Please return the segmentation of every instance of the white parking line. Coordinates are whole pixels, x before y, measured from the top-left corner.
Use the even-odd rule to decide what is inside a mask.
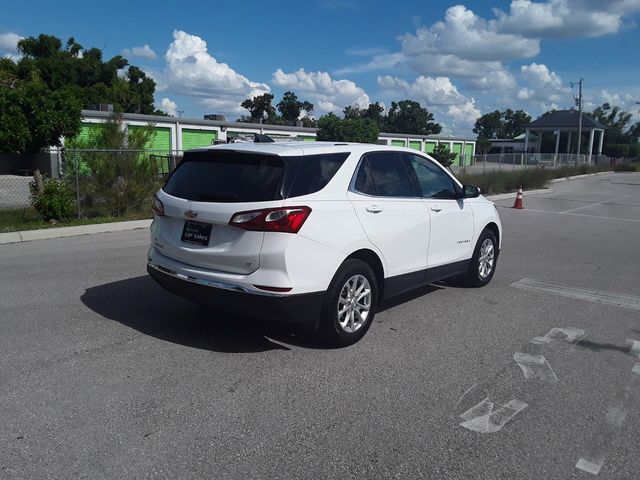
[[[636,356],[640,357],[640,341],[630,339],[626,339],[627,343],[630,344],[630,349],[629,353]]]
[[[527,380],[535,379],[550,383],[554,383],[558,382],[558,378],[549,363],[543,355],[532,355],[519,352],[515,352],[513,356],[514,360],[523,372],[524,376]]]
[[[465,421],[459,424],[465,428],[480,433],[493,433],[497,432],[510,420],[521,411],[527,408],[528,404],[524,402],[514,399],[494,410],[493,411],[494,403],[488,397],[459,416]]]
[[[589,460],[582,458],[580,458],[577,463],[575,467],[582,470],[592,474],[597,475],[604,464],[604,458],[593,459]]]
[[[567,214],[579,210],[604,204],[607,203],[618,201],[628,197],[630,195],[625,195],[625,196],[613,198],[608,200],[605,200],[600,202],[592,203],[563,211],[557,212],[560,214]]]
[[[569,298],[577,299],[602,304],[615,306],[640,311],[640,297],[613,292],[582,288],[539,281],[534,279],[524,278],[511,284],[512,287],[528,290],[549,293]]]
[[[555,340],[563,338],[569,343],[573,343],[587,335],[587,332],[584,330],[576,328],[552,328],[548,333],[543,336],[534,338],[531,343],[540,344],[549,344]]]
[[[633,219],[617,217],[609,216],[587,214],[577,213],[563,213],[551,211],[539,210],[528,208],[521,210],[517,210],[520,212],[528,212],[549,214],[560,215],[560,214],[564,215],[586,217],[592,218],[623,221],[627,222],[640,223],[640,219]],[[507,206],[495,205],[500,208],[511,209],[512,207]]]

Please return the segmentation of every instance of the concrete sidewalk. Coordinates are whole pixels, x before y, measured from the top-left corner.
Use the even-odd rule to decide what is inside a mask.
[[[14,232],[0,233],[0,244],[16,243],[37,240],[67,237],[100,233],[115,232],[149,228],[152,220],[142,220],[118,222],[107,223],[65,227],[58,227]]]
[[[131,221],[86,225],[80,226],[47,228],[34,230],[0,233],[0,245],[4,244],[17,243],[36,240],[59,238],[100,233],[115,232],[149,228],[152,220],[139,220],[135,221]],[[555,179],[550,182],[551,183],[583,178],[598,175],[608,174],[614,172],[599,172],[599,173],[580,175]],[[515,197],[516,192],[486,196],[486,198],[492,201]],[[544,189],[528,190],[527,194],[549,193],[553,190],[549,188]]]

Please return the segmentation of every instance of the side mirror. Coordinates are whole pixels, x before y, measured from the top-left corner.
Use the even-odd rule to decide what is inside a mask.
[[[471,185],[463,185],[463,198],[476,198],[480,195],[481,191],[479,187]]]

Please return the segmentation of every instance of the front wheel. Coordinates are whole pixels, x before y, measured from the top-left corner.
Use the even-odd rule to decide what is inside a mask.
[[[363,337],[373,321],[376,309],[378,292],[376,278],[373,270],[370,265],[360,259],[349,259],[344,262],[335,275],[327,291],[324,304],[320,327],[323,341],[329,346],[345,346],[353,344]]]
[[[485,229],[481,234],[476,245],[473,256],[471,260],[467,271],[464,277],[465,284],[472,287],[480,287],[489,283],[494,275],[498,254],[498,244],[494,233],[490,229]]]

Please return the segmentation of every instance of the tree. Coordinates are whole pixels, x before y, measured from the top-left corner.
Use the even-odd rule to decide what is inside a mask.
[[[379,130],[375,122],[369,118],[349,118],[341,119],[332,113],[319,117],[318,124],[317,140],[344,142],[376,143],[379,135]]]
[[[525,133],[525,126],[531,122],[532,118],[531,116],[522,110],[518,110],[514,111],[510,109],[506,109],[502,114],[504,125],[502,134],[506,138],[514,138],[524,133]]]
[[[276,111],[272,104],[274,97],[271,93],[266,93],[252,98],[248,98],[241,103],[241,106],[249,111],[250,115],[249,117],[242,117],[240,121],[245,121],[248,123],[263,123],[263,120],[270,124],[275,123]]]
[[[525,126],[532,121],[532,117],[522,110],[515,110],[507,109],[502,112],[497,110],[483,115],[476,120],[473,132],[477,134],[477,139],[513,138],[525,132]]]
[[[456,159],[456,153],[452,152],[447,145],[439,142],[430,155],[437,160],[440,164],[446,168],[450,168]]]
[[[372,120],[377,124],[379,129],[382,129],[385,121],[384,111],[384,107],[379,104],[379,101],[374,103],[370,103],[366,109],[362,109],[356,106],[347,106],[343,111],[345,119],[349,119],[368,118]]]
[[[155,82],[138,67],[129,64],[120,54],[104,62],[102,51],[96,48],[84,49],[72,36],[63,47],[62,41],[54,36],[41,34],[37,37],[29,37],[18,42],[18,50],[24,56],[16,63],[17,77],[22,80],[30,78],[35,74],[53,91],[68,89],[77,97],[84,109],[92,104],[105,103],[113,104],[116,109],[124,112],[150,114],[157,113],[154,104]]]
[[[25,80],[11,79],[0,83],[0,151],[7,153],[23,153],[30,154],[35,153],[47,146],[61,146],[61,137],[74,136],[79,132],[81,124],[81,104],[69,89],[62,89],[54,91],[48,88],[44,82],[35,75],[32,79]]]
[[[305,111],[307,115],[313,111],[314,105],[307,101],[299,101],[297,95],[290,91],[285,92],[281,101],[276,106],[286,124],[293,125],[300,117],[302,111]]]
[[[33,153],[47,146],[59,146],[61,137],[74,137],[79,131],[81,123],[81,109],[93,104],[112,103],[117,111],[148,114],[159,114],[154,105],[155,82],[139,68],[129,64],[127,60],[118,55],[106,61],[102,57],[102,51],[96,48],[85,49],[72,37],[64,44],[55,36],[41,34],[37,37],[29,37],[18,42],[18,48],[22,56],[17,62],[7,58],[0,59],[0,151],[18,153]]]
[[[404,133],[426,135],[440,133],[442,129],[440,125],[434,122],[434,116],[424,108],[417,102],[410,100],[404,100],[397,102],[392,102],[387,116],[384,123],[383,131],[391,133]]]
[[[126,129],[123,124],[122,114],[116,113],[105,122],[101,124],[97,134],[84,141],[69,142],[70,147],[84,149],[95,149],[91,151],[69,150],[65,151],[65,161],[71,170],[78,175],[78,192],[73,181],[70,186],[80,196],[80,202],[84,215],[91,216],[102,215],[121,216],[130,211],[148,205],[151,197],[159,186],[157,158],[144,152],[155,133],[151,123],[146,128]]]
[[[604,145],[621,144],[628,144],[636,142],[640,133],[640,121],[634,125],[630,125],[633,114],[623,111],[621,107],[617,106],[611,106],[608,102],[604,104],[594,109],[590,116],[604,125],[607,129],[604,139]]]

